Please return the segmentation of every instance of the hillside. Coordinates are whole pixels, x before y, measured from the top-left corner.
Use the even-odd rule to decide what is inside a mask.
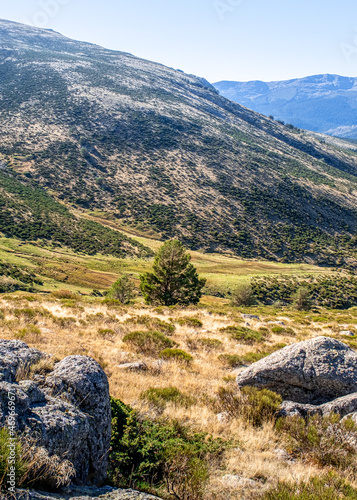
[[[357,95],[357,78],[344,77],[336,75],[325,74],[290,80],[269,82],[255,81],[244,82],[226,81],[217,82],[214,85],[221,95],[267,116],[272,115],[276,118],[292,124],[300,128],[344,138],[357,139],[357,122],[356,117]]]
[[[190,248],[208,251],[231,252],[244,258],[263,258],[285,262],[302,261],[322,265],[356,265],[357,219],[356,215],[357,155],[293,128],[289,128],[219,96],[216,90],[204,80],[124,53],[107,50],[97,46],[67,39],[59,34],[6,21],[0,21],[0,120],[2,135],[0,146],[1,172],[4,179],[13,179],[30,189],[41,189],[57,208],[85,216],[89,211],[100,210],[120,225],[153,230],[163,238],[178,237]],[[0,209],[8,218],[6,235],[32,239],[35,233],[19,235],[15,225],[23,201],[10,192],[6,182],[1,184],[2,202]]]

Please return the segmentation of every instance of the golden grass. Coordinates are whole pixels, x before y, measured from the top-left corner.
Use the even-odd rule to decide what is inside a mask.
[[[286,461],[283,451],[285,444],[269,422],[261,429],[254,429],[239,419],[219,422],[210,400],[214,397],[220,387],[230,383],[234,385],[234,377],[238,370],[226,368],[218,359],[220,353],[243,355],[265,347],[260,345],[247,346],[239,344],[220,329],[229,325],[244,324],[241,314],[247,312],[260,316],[259,320],[249,320],[250,328],[257,329],[262,326],[270,330],[276,321],[282,321],[296,332],[295,337],[271,334],[266,343],[266,347],[283,342],[288,344],[301,339],[323,334],[337,336],[342,327],[355,328],[356,311],[320,311],[324,321],[314,321],[319,316],[315,313],[298,313],[289,309],[283,311],[268,307],[234,308],[223,305],[192,307],[187,309],[154,308],[138,304],[131,306],[111,307],[102,303],[101,299],[87,297],[61,298],[63,294],[30,296],[26,294],[18,293],[0,297],[0,309],[6,316],[0,321],[1,337],[7,339],[20,337],[23,341],[59,359],[72,354],[88,355],[94,358],[102,365],[108,376],[112,395],[142,411],[156,412],[140,399],[141,393],[149,388],[174,386],[196,400],[195,404],[187,408],[168,404],[164,410],[164,416],[176,419],[215,436],[238,441],[239,446],[226,452],[224,469],[213,470],[210,484],[207,493],[207,499],[241,498],[237,495],[253,495],[254,491],[266,488],[280,480],[296,481],[320,473],[317,469],[301,462]],[[194,357],[193,363],[187,366],[174,361],[166,362],[137,353],[122,340],[127,333],[147,328],[125,320],[148,315],[174,324],[176,328],[171,337],[179,346]],[[199,343],[191,350],[189,339],[216,338],[223,343],[219,348],[210,350],[199,347]],[[147,372],[128,372],[117,367],[122,363],[143,360],[149,368]],[[198,328],[178,324],[177,320],[188,316],[200,319],[204,326]],[[231,481],[225,479],[227,475],[237,475],[257,482]],[[33,334],[28,325],[34,325],[39,333]],[[110,335],[102,335],[101,330],[111,330]],[[31,317],[29,310],[35,311]]]

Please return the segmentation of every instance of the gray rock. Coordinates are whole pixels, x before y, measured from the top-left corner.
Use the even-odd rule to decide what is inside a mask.
[[[297,415],[305,417],[317,414],[324,416],[333,413],[339,414],[342,417],[357,412],[357,393],[353,393],[336,399],[330,402],[320,405],[314,405],[297,403],[289,401],[285,401],[282,403],[279,415],[284,417]]]
[[[247,314],[242,314],[242,318],[246,320],[258,320],[258,321],[260,320],[259,316],[255,315]]]
[[[0,339],[0,380],[2,381],[15,382],[17,371],[20,369],[24,370],[29,366],[47,356],[36,349],[30,348],[24,342],[17,340],[6,340]]]
[[[343,397],[338,398],[321,406],[321,411],[324,416],[331,413],[338,413],[342,418],[346,415],[357,411],[357,392]]]
[[[119,369],[122,369],[128,371],[147,371],[148,369],[147,365],[143,362],[136,362],[134,363],[127,363],[119,365],[118,366]]]
[[[354,337],[355,335],[356,334],[351,331],[347,330],[344,331],[341,331],[340,334],[341,335],[345,336]]]
[[[87,487],[67,488],[61,492],[53,494],[37,491],[17,490],[16,494],[6,497],[6,499],[19,500],[161,500],[157,497],[149,494],[142,493],[129,489],[130,490],[114,489],[109,486],[101,488]]]
[[[335,339],[324,337],[318,337],[313,339],[291,345],[284,348],[253,364],[239,373],[237,377],[237,383],[239,387],[248,386],[254,386],[260,388],[266,388],[282,395],[283,398],[294,402],[318,405],[325,403],[342,396],[357,392],[357,354],[345,344]]]
[[[108,381],[104,372],[98,363],[90,358],[82,356],[71,356],[58,363],[53,371],[46,378],[42,376],[32,380],[14,381],[19,367],[28,366],[45,355],[35,350],[30,349],[22,342],[0,340],[0,398],[0,426],[5,426],[9,424],[10,399],[15,405],[15,417],[11,417],[17,430],[21,433],[30,435],[32,439],[36,439],[36,444],[46,450],[51,457],[55,455],[72,463],[76,472],[76,481],[83,482],[102,483],[106,477],[111,433],[111,416]]]
[[[86,441],[77,439],[79,461],[73,461],[68,454],[67,459],[71,461],[77,470],[77,477],[82,480],[92,480],[99,484],[105,479],[107,469],[111,435],[111,412],[108,380],[103,370],[95,360],[84,356],[69,356],[59,363],[54,370],[46,379],[46,387],[51,389],[53,396],[65,397],[75,408],[83,413],[89,426],[89,433]],[[81,474],[77,469],[81,467]],[[78,449],[82,449],[81,455]]]

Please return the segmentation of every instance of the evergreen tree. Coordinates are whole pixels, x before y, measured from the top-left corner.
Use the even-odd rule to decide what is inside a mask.
[[[182,305],[197,304],[202,296],[202,289],[206,283],[206,279],[200,279],[194,266],[190,263],[191,257],[185,250],[182,244],[176,240],[169,240],[159,250],[155,258],[153,268],[153,273],[146,273],[140,276],[141,282],[140,287],[146,302],[150,304],[158,304],[168,306],[177,304]]]

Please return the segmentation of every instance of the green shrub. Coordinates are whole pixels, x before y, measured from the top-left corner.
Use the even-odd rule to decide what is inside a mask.
[[[268,335],[266,332],[252,330],[246,327],[238,326],[229,326],[221,329],[219,331],[230,334],[231,338],[239,342],[244,344],[251,345],[255,343],[259,343],[263,342],[267,339]]]
[[[253,290],[251,284],[247,284],[243,283],[238,285],[231,293],[231,306],[250,306],[254,304],[255,298]]]
[[[143,315],[141,316],[137,316],[129,318],[124,321],[125,324],[143,325],[153,330],[159,331],[166,334],[172,334],[175,330],[175,326],[171,323],[166,322],[156,317],[151,316],[147,315]]]
[[[18,318],[22,318],[26,321],[34,321],[37,315],[38,315],[38,311],[34,309],[28,308],[24,308],[22,309],[15,309],[12,311],[14,316]]]
[[[60,299],[67,299],[74,300],[78,299],[78,295],[69,290],[63,289],[59,290],[57,290],[52,292],[52,294],[55,298]]]
[[[293,296],[293,304],[295,309],[301,311],[308,311],[311,309],[312,305],[311,294],[308,288],[306,287],[302,287],[297,290],[297,291]]]
[[[118,400],[112,399],[112,434],[109,473],[110,481],[117,487],[149,490],[158,494],[164,489],[171,494],[175,491],[178,498],[190,500],[200,500],[209,476],[209,462],[219,462],[225,449],[233,444],[219,439],[215,439],[203,433],[196,433],[176,421],[166,420],[154,420],[143,418],[135,411]]]
[[[346,480],[339,477],[334,473],[330,472],[321,476],[313,477],[306,482],[300,482],[293,484],[287,484],[282,482],[262,494],[259,498],[262,500],[326,500],[347,499],[355,500],[357,497],[357,489],[351,486]]]
[[[37,326],[33,325],[30,325],[26,327],[19,330],[15,336],[19,339],[22,339],[28,336],[38,337],[41,335],[41,331]]]
[[[171,402],[175,405],[187,407],[191,406],[195,402],[194,398],[188,396],[184,394],[175,387],[168,387],[164,388],[151,388],[141,393],[140,398],[156,407],[163,410],[167,403]]]
[[[341,417],[335,414],[331,414],[323,417],[319,415],[311,416],[306,420],[301,417],[297,416],[282,418],[277,421],[276,426],[277,430],[288,436],[290,445],[290,450],[293,455],[303,459],[307,459],[316,463],[320,466],[333,466],[339,468],[345,469],[357,466],[357,456],[356,452],[357,442],[357,426],[352,419],[347,419],[341,422]]]
[[[194,328],[201,328],[203,325],[202,321],[197,318],[191,317],[184,317],[179,319],[175,321],[182,326],[186,326]]]
[[[107,297],[111,299],[118,300],[122,304],[129,304],[135,296],[134,290],[135,288],[134,282],[126,275],[121,277],[113,284],[108,292]]]
[[[224,364],[232,368],[254,363],[276,351],[277,350],[281,349],[286,346],[286,344],[281,343],[271,346],[264,346],[264,350],[260,351],[247,353],[244,355],[240,355],[222,354],[218,356],[218,359]]]
[[[110,338],[116,335],[116,333],[113,329],[105,328],[102,328],[98,329],[98,335],[101,337],[106,338]]]
[[[0,431],[0,490],[4,490],[8,485],[7,481],[8,479],[8,474],[10,471],[10,467],[14,467],[15,469],[16,486],[20,485],[22,476],[26,473],[27,467],[21,456],[22,450],[20,441],[16,438],[12,439],[7,429],[3,428]],[[13,443],[13,448],[8,446]],[[13,451],[15,455],[11,455]]]
[[[274,419],[278,413],[282,402],[281,396],[267,389],[260,390],[254,387],[247,387],[242,388],[239,392],[230,388],[221,387],[218,392],[216,404],[217,409],[222,412],[226,412],[233,417],[240,417],[244,419],[252,425],[256,427],[263,425],[263,423]]]
[[[201,348],[205,350],[213,350],[222,348],[223,344],[220,340],[212,338],[199,338],[197,339],[187,339],[187,341],[186,342],[190,349],[196,349]]]
[[[165,349],[160,352],[160,358],[167,360],[174,360],[182,362],[189,363],[193,360],[193,356],[192,356],[188,353],[180,349],[176,349],[168,348],[169,349]]]
[[[145,354],[150,355],[158,355],[163,349],[168,348],[172,348],[175,344],[172,340],[165,336],[163,333],[155,331],[135,331],[124,336],[123,342],[127,343],[132,346],[138,351]]]

